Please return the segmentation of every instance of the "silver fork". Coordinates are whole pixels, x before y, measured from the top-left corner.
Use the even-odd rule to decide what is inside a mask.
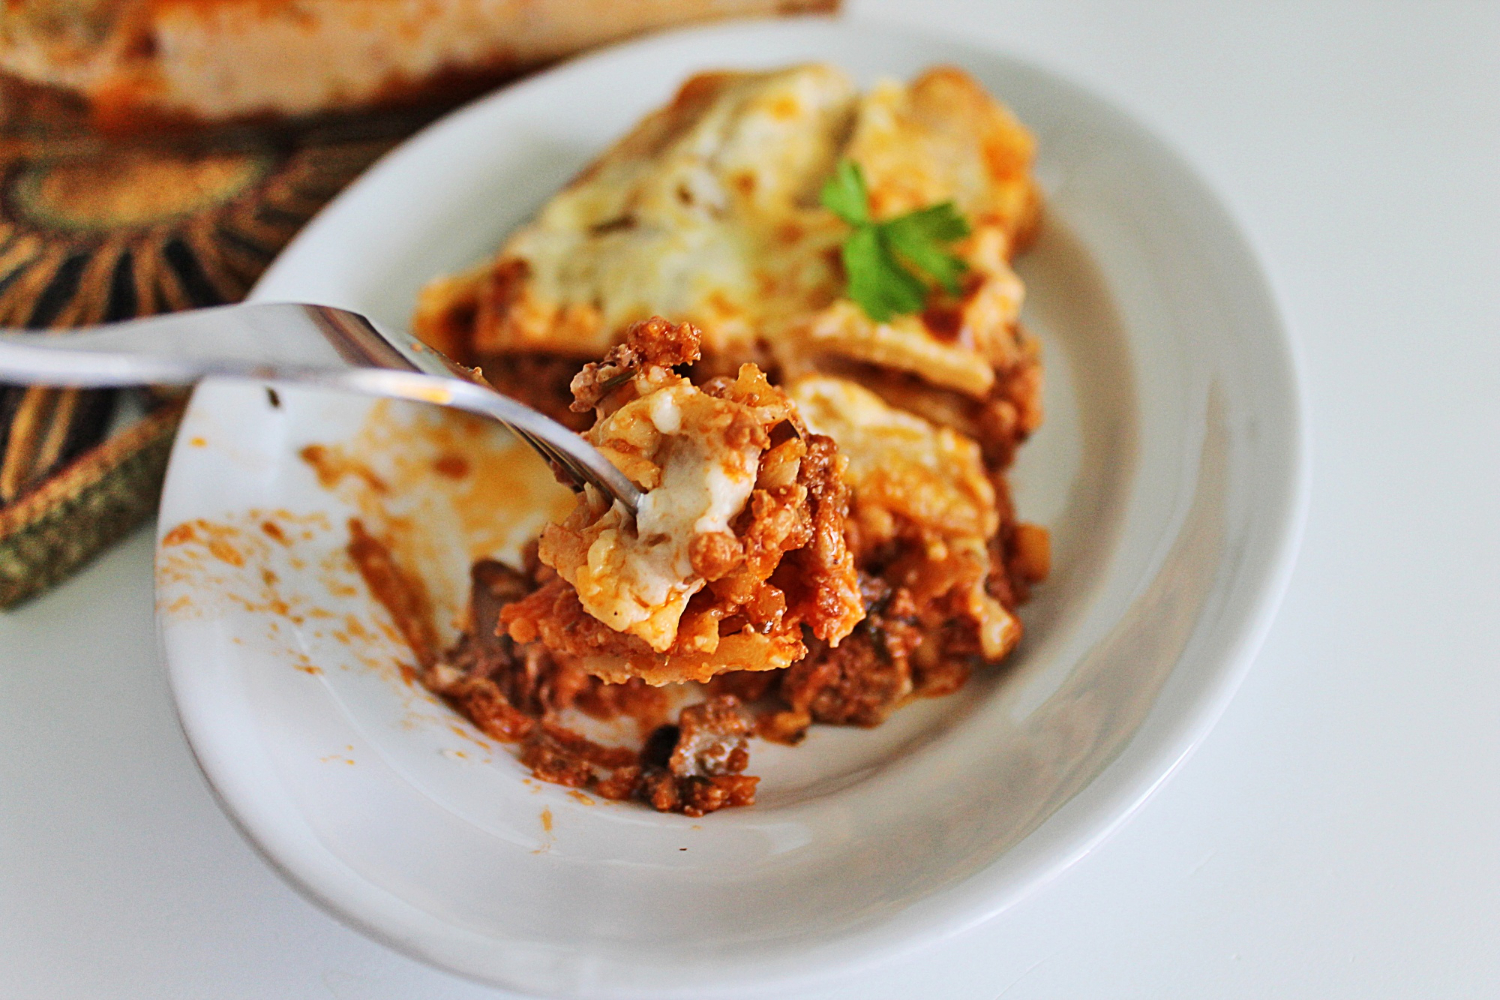
[[[243,304],[191,311],[43,336],[34,333],[0,332],[0,382],[87,387],[163,384],[186,385],[211,377],[300,383],[449,406],[491,418],[505,425],[546,459],[575,489],[591,483],[635,514],[643,496],[634,484],[587,441],[561,424],[487,386],[472,373],[412,337],[387,331],[359,314],[332,307],[300,304]]]

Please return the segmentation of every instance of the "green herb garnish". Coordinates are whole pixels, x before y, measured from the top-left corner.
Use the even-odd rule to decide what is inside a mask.
[[[821,190],[821,204],[854,228],[842,244],[841,255],[848,282],[847,294],[875,322],[886,322],[896,315],[919,312],[925,305],[930,287],[922,275],[954,294],[960,293],[959,278],[967,268],[966,262],[947,251],[944,245],[967,236],[971,229],[951,200],[882,222],[873,222],[870,216],[867,189],[859,165],[845,158]]]

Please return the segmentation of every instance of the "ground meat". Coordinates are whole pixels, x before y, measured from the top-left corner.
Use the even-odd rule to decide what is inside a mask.
[[[721,807],[753,804],[758,778],[742,774],[749,761],[747,738],[753,731],[753,724],[732,695],[719,695],[681,710],[678,725],[659,728],[643,754],[646,764],[637,795],[658,810],[682,812],[697,817]]]
[[[827,641],[833,635],[847,635],[865,609],[844,532],[850,499],[836,447],[829,437],[807,434],[806,451],[798,471],[798,482],[806,492],[808,539],[803,546],[787,554],[771,580],[786,593],[789,612],[806,623],[817,638]]]
[[[706,581],[682,615],[682,635],[713,627],[743,665],[790,664],[772,669],[703,669],[707,700],[685,706],[669,724],[670,694],[637,676],[602,679],[594,664],[660,658],[642,639],[612,630],[584,611],[573,588],[531,554],[522,569],[485,559],[473,564],[467,627],[454,647],[441,653],[421,581],[396,564],[383,542],[353,521],[349,554],[413,651],[419,679],[491,737],[518,745],[518,757],[536,778],[691,816],[754,802],[758,778],[747,774],[750,736],[797,744],[813,723],[875,726],[910,698],[956,692],[984,657],[977,628],[957,604],[968,585],[1012,611],[1050,568],[1046,530],[1017,521],[1004,475],[1017,447],[1040,421],[1040,365],[1033,344],[1023,336],[1022,349],[985,400],[966,399],[906,376],[869,373],[862,380],[891,401],[976,437],[996,496],[1000,523],[985,552],[945,561],[926,556],[929,539],[915,526],[889,525],[872,544],[849,517],[851,499],[833,440],[810,433],[793,411],[772,426],[749,423],[742,432],[763,450],[755,490],[731,532],[702,533],[689,548],[693,570]],[[624,397],[609,398],[645,367],[672,368],[697,361],[697,330],[655,319],[632,330],[625,343],[579,374],[577,359],[539,354],[494,358],[489,375],[498,388],[577,428],[591,421],[574,409],[607,409]],[[703,392],[761,408],[775,403],[777,390],[757,371],[706,377]],[[639,747],[606,746],[588,739],[561,721],[570,709],[600,720],[632,719],[643,736]]]
[[[408,574],[395,563],[387,546],[368,532],[360,519],[351,519],[348,525],[351,537],[348,554],[376,598],[389,611],[396,627],[411,649],[420,671],[427,671],[436,660],[438,641],[432,624],[431,603],[420,579]]]
[[[913,694],[912,654],[924,640],[910,595],[902,588],[893,589],[878,578],[865,576],[861,581],[870,612],[854,631],[838,648],[817,644],[808,656],[781,674],[777,695],[781,707],[762,716],[757,729],[763,737],[786,743],[800,742],[812,721],[874,727]]]
[[[864,615],[845,531],[850,496],[843,479],[846,466],[833,439],[808,432],[788,397],[751,364],[694,389],[664,366],[692,361],[698,355],[698,330],[656,319],[632,326],[625,343],[611,350],[603,363],[587,366],[573,383],[578,405],[594,406],[600,420],[589,436],[647,490],[660,486],[670,437],[655,426],[652,407],[665,401],[674,413],[699,412],[707,430],[688,447],[709,450],[736,471],[749,448],[756,478],[741,511],[723,528],[701,529],[684,544],[692,573],[679,578],[661,570],[660,542],[639,535],[635,521],[589,494],[564,522],[544,529],[540,554],[561,576],[506,610],[501,619],[514,641],[540,643],[559,659],[615,683],[636,676],[652,684],[703,681],[724,670],[776,670],[806,655],[804,633],[835,646]],[[680,482],[672,499],[697,499],[691,488]]]
[[[627,748],[607,747],[592,741],[556,723],[543,721],[534,727],[522,744],[520,756],[521,763],[532,768],[533,775],[539,779],[577,788],[597,788],[602,781],[614,777],[617,770],[626,769],[639,770],[639,753]]]
[[[733,671],[716,675],[705,687],[712,693],[734,695],[741,703],[750,704],[760,701],[773,693],[783,676],[782,672],[754,671]]]
[[[496,560],[482,559],[471,566],[470,616],[479,626],[466,633],[465,641],[450,654],[449,661],[471,676],[488,676],[510,670],[516,657],[515,645],[508,637],[482,627],[482,623],[497,621],[500,610],[507,604],[520,599],[534,588],[526,574]],[[525,699],[517,699],[513,690],[509,695],[520,704]]]
[[[679,716],[678,735],[667,766],[674,776],[681,778],[706,777],[743,772],[748,762],[747,737],[754,727],[740,707],[738,700],[730,695],[719,695],[701,703],[683,708]]]
[[[612,348],[601,362],[586,364],[570,383],[573,402],[569,405],[573,412],[586,414],[598,407],[609,393],[623,385],[648,366],[667,368],[693,363],[700,358],[701,333],[690,324],[671,324],[659,316],[630,326],[624,342]]]
[[[510,638],[522,643],[537,643],[553,654],[577,658],[600,656],[616,658],[646,657],[652,654],[649,646],[637,637],[612,630],[584,611],[573,588],[559,577],[553,577],[522,600],[503,608],[499,621]]]
[[[972,629],[950,623],[935,631],[924,634],[923,642],[914,650],[910,661],[913,695],[923,697],[940,697],[956,692],[966,683],[976,664],[982,661],[982,650]]]
[[[754,805],[758,777],[744,775],[727,775],[678,779],[663,771],[655,771],[643,776],[639,788],[638,797],[659,811],[680,812],[691,817],[699,817],[721,808]]]
[[[753,727],[733,696],[721,696],[681,709],[676,725],[662,726],[668,703],[665,693],[638,680],[613,685],[557,661],[539,642],[518,642],[499,628],[505,608],[533,597],[555,581],[542,566],[519,570],[493,560],[481,560],[472,567],[468,627],[449,651],[438,656],[430,606],[419,580],[398,566],[386,545],[353,520],[349,553],[377,600],[388,609],[418,662],[417,678],[493,739],[520,744],[519,759],[540,780],[588,790],[610,799],[638,799],[658,809],[700,816],[715,809],[753,803],[757,778],[742,774],[749,760],[746,737]],[[643,731],[655,734],[644,750],[598,744],[558,722],[559,714],[572,707],[598,719],[634,718]]]
[[[733,534],[726,532],[705,532],[694,537],[690,542],[689,553],[693,571],[707,581],[712,582],[722,578],[744,561],[746,554],[744,544]]]

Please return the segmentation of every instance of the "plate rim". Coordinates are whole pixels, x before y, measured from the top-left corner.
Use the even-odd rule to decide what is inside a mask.
[[[1068,832],[1052,838],[1063,846],[1018,877],[1007,874],[997,885],[988,885],[989,866],[922,900],[919,926],[908,927],[912,907],[873,927],[849,931],[833,945],[777,959],[774,966],[728,983],[672,980],[646,988],[578,992],[562,985],[542,993],[559,996],[717,996],[788,987],[901,960],[986,921],[1022,902],[1095,850],[1134,816],[1193,754],[1223,714],[1269,632],[1291,578],[1306,525],[1310,497],[1312,446],[1302,352],[1287,320],[1285,301],[1245,228],[1186,156],[1120,103],[1047,66],[981,42],[867,20],[807,16],[774,22],[735,22],[661,32],[592,51],[482,97],[443,116],[388,152],[314,217],[279,255],[249,294],[250,301],[270,301],[283,272],[294,267],[302,245],[317,241],[331,216],[416,145],[432,141],[435,133],[496,103],[523,100],[528,91],[576,68],[681,39],[818,30],[848,36],[898,37],[923,45],[965,50],[977,59],[999,59],[1040,76],[1107,110],[1180,174],[1186,188],[1216,225],[1218,241],[1236,257],[1243,285],[1260,295],[1268,322],[1263,334],[1286,381],[1287,431],[1280,509],[1269,522],[1250,596],[1232,607],[1217,629],[1222,662],[1206,672],[1202,696],[1172,720],[1157,719],[1155,705],[1120,753],[1066,803],[1011,848],[1016,851],[1049,827],[1069,827]],[[479,982],[537,991],[538,984],[489,978],[451,964],[429,943],[405,937],[356,911],[347,898],[291,869],[262,838],[266,835],[237,810],[231,784],[200,752],[185,714],[177,670],[168,654],[167,626],[157,614],[158,636],[175,710],[192,753],[217,802],[239,832],[287,883],[330,915],[402,953]],[[1132,747],[1151,748],[1126,772],[1121,762]],[[163,510],[172,492],[179,438],[163,492]],[[158,547],[166,522],[158,519]],[[1087,809],[1093,820],[1070,815]],[[196,390],[189,408],[202,405]]]

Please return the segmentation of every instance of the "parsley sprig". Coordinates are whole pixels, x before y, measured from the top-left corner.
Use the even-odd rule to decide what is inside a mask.
[[[923,276],[955,295],[960,292],[959,279],[968,267],[963,260],[948,252],[943,245],[968,236],[970,227],[951,200],[878,223],[870,218],[868,192],[860,167],[849,159],[842,160],[821,191],[821,204],[854,228],[842,244],[841,255],[848,281],[847,294],[876,322],[888,322],[893,316],[919,312],[926,302],[930,286]]]

